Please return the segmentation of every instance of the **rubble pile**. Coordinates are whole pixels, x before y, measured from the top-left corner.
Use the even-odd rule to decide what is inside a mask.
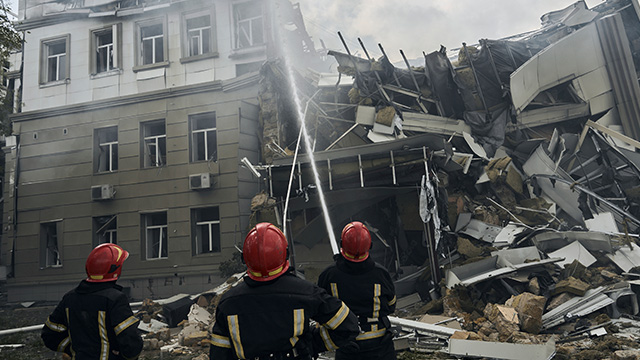
[[[143,332],[144,351],[156,351],[169,353],[175,355],[185,355],[194,356],[193,359],[208,359],[210,334],[213,324],[213,315],[217,304],[222,294],[240,281],[245,272],[233,275],[224,283],[204,293],[193,295],[179,294],[168,299],[156,300],[146,299],[140,304],[140,308],[135,312],[135,316],[141,320],[138,328]]]
[[[638,82],[640,58],[640,22],[635,8],[629,0],[609,0],[589,10],[584,1],[542,16],[542,29],[498,40],[486,40],[450,51],[443,47],[411,65],[402,52],[404,64],[392,64],[381,44],[382,57],[375,60],[361,42],[364,58],[352,55],[351,49],[328,52],[337,60],[340,77],[298,70],[295,80],[303,97],[307,130],[313,136],[315,161],[304,155],[292,169],[290,149],[295,148],[299,125],[271,111],[263,119],[266,129],[279,129],[277,140],[272,131],[265,137],[266,191],[275,203],[286,194],[289,176],[293,172],[297,195],[292,200],[293,241],[311,248],[324,240],[318,221],[307,210],[318,205],[308,162],[316,161],[335,227],[353,218],[365,219],[382,246],[372,249],[372,256],[397,275],[399,330],[396,347],[498,358],[518,358],[518,353],[541,359],[556,353],[558,358],[622,358],[638,356],[639,337],[626,329],[637,329],[640,270],[640,249],[637,244],[640,225],[640,89]],[[277,62],[263,67],[264,101],[275,101],[269,89],[286,88]],[[452,335],[442,329],[453,320],[461,329]],[[258,217],[277,209],[275,205],[260,207]],[[425,314],[441,315],[442,326]],[[424,328],[425,320],[438,327]]]

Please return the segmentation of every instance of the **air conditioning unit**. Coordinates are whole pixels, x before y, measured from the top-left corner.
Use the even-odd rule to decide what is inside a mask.
[[[199,190],[208,189],[212,187],[213,183],[212,178],[210,173],[203,173],[199,174],[189,175],[189,188],[192,190]]]
[[[91,186],[91,199],[94,201],[98,201],[111,199],[115,196],[115,192],[113,188],[113,185],[109,184],[104,184],[102,185]]]

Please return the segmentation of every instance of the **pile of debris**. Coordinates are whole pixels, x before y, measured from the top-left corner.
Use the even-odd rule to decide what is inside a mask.
[[[332,219],[337,227],[351,219],[365,219],[383,247],[374,247],[372,256],[396,274],[399,299],[396,326],[409,331],[397,339],[413,349],[498,358],[548,358],[556,353],[565,357],[590,358],[634,358],[640,338],[636,335],[640,278],[640,248],[637,243],[640,226],[640,114],[640,30],[637,5],[630,0],[609,0],[589,10],[583,0],[542,17],[542,29],[500,40],[484,40],[449,53],[444,48],[424,56],[423,66],[413,67],[405,57],[403,70],[392,65],[381,45],[382,58],[373,59],[362,45],[366,58],[354,57],[344,41],[346,53],[331,51],[339,65],[340,77],[317,73],[293,75],[304,100],[307,132],[313,135],[314,154],[301,154],[293,164],[292,155],[298,135],[291,105],[286,102],[286,75],[276,62],[263,67],[261,102],[270,111],[261,113],[264,126],[262,170],[268,170],[264,189],[274,200],[286,196],[291,173],[298,196],[291,200],[292,240],[310,248],[323,241],[323,220],[308,209],[318,208],[317,184],[324,188]],[[314,183],[309,164],[318,164],[321,184]],[[256,210],[257,217],[270,216],[268,205]],[[458,325],[457,331],[434,322]],[[273,96],[282,89],[284,97]]]
[[[194,355],[193,359],[201,360],[208,359],[210,334],[213,324],[213,313],[221,295],[240,281],[244,273],[239,273],[232,276],[224,283],[213,289],[197,295],[179,294],[167,299],[156,300],[146,299],[142,302],[132,304],[135,308],[140,307],[134,314],[141,320],[138,327],[143,333],[144,346],[143,350],[147,352],[158,351],[175,355]]]

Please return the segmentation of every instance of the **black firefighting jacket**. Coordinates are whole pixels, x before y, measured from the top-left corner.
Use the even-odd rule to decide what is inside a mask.
[[[325,290],[290,273],[285,274],[269,282],[258,282],[246,277],[243,282],[223,295],[216,309],[215,322],[211,339],[210,356],[211,360],[250,359],[291,352],[293,348],[300,354],[307,354],[311,355],[328,350],[334,350],[340,347],[357,351],[355,338],[359,331],[356,317],[343,302],[327,294]],[[310,325],[309,319],[316,321],[317,325]]]
[[[111,360],[136,359],[142,350],[143,342],[137,328],[139,320],[134,317],[126,295],[122,292],[122,288],[113,282],[91,283],[83,280],[77,287],[66,294],[46,321],[41,333],[41,337],[47,347],[55,351],[68,353],[74,360]]]
[[[318,278],[318,285],[334,296],[345,302],[358,317],[362,333],[357,336],[358,345],[362,348],[362,341],[374,339],[383,337],[390,325],[387,316],[395,311],[396,300],[394,283],[386,269],[369,258],[360,263],[347,261],[340,255],[334,264],[325,269]]]

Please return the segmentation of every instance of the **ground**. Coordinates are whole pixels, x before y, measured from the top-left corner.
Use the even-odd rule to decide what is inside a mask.
[[[63,355],[53,352],[45,347],[40,338],[40,331],[29,331],[4,335],[0,335],[0,360],[61,360]],[[3,283],[0,281],[0,330],[11,329],[35,325],[44,324],[49,314],[53,311],[55,304],[34,304],[27,308],[20,304],[12,304],[6,302],[6,293],[4,292]],[[206,349],[194,348],[194,354],[175,354],[161,353],[158,351],[144,351],[138,360],[150,360],[154,359],[173,360],[190,360],[196,357],[200,354],[206,352]],[[6,344],[23,344],[24,346],[16,349],[4,348],[1,346]]]
[[[63,360],[62,355],[46,348],[41,340],[39,331],[27,331],[0,336],[0,360]],[[21,304],[6,303],[6,295],[4,291],[2,282],[0,282],[0,330],[11,329],[35,325],[44,324],[49,314],[53,311],[55,304],[42,304],[36,303],[26,308]],[[161,353],[157,350],[153,351],[144,350],[138,360],[191,360],[202,354],[208,353],[207,349],[195,347],[192,354],[177,354]],[[418,360],[440,358],[430,354],[422,354],[405,352],[398,354],[398,360]],[[1,347],[6,344],[21,344],[25,346],[15,349]]]

